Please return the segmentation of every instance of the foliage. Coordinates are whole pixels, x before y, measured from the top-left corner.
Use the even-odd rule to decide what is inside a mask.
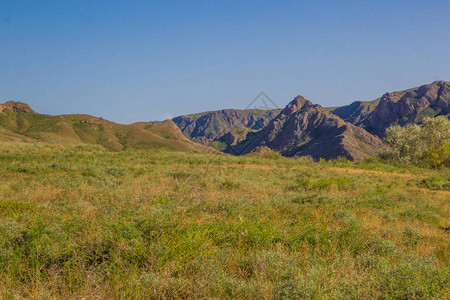
[[[423,126],[415,125],[409,125],[402,127],[398,125],[393,125],[386,130],[386,136],[384,141],[388,146],[388,151],[383,154],[384,158],[403,163],[409,163],[427,165],[436,168],[450,166],[450,120],[445,116],[433,118],[424,118]]]

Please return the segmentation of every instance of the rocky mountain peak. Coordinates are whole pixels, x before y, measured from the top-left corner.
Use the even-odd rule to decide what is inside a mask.
[[[300,95],[299,95],[293,99],[286,107],[283,111],[286,110],[290,110],[288,111],[292,112],[298,111],[304,108],[309,106],[313,106],[313,103],[308,100],[307,99]]]
[[[382,100],[388,101],[391,100],[391,93],[387,92],[381,97],[381,101]]]
[[[450,82],[441,80],[436,80],[438,81],[434,81],[434,82],[430,84],[433,85],[440,85],[438,86],[446,85],[450,85]]]
[[[258,132],[248,135],[246,139],[232,148],[233,153],[244,154],[248,153],[261,146],[265,146],[280,153],[285,156],[303,156],[308,155],[315,159],[324,158],[329,159],[341,156],[351,160],[358,159],[362,159],[376,153],[384,147],[381,140],[362,129],[344,121],[339,117],[328,112],[321,105],[316,105],[300,96],[290,102],[287,107],[280,112],[280,114],[270,121],[268,125]]]

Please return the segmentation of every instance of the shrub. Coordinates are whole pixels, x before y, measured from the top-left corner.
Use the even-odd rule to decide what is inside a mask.
[[[435,168],[446,167],[450,166],[450,120],[445,116],[441,116],[434,118],[426,118],[423,123],[423,126],[415,125],[409,125],[402,127],[398,125],[393,125],[386,130],[386,136],[384,141],[388,147],[387,152],[383,153],[380,157],[386,160],[396,161],[404,163],[409,163],[426,165]]]
[[[414,161],[417,157],[418,153],[422,151],[421,147],[423,146],[420,140],[421,127],[417,125],[410,125],[403,127],[397,125],[393,125],[386,130],[386,136],[384,140],[389,148],[391,157],[396,160],[401,161]]]

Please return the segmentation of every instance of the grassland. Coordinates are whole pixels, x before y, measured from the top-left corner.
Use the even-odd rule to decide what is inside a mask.
[[[140,298],[171,299],[175,298],[340,299],[444,299],[449,296],[450,258],[450,172],[446,170],[409,169],[374,163],[353,163],[341,161],[315,163],[304,159],[287,159],[274,155],[235,157],[223,155],[184,153],[164,149],[109,152],[99,146],[53,145],[37,143],[0,143],[0,298]]]

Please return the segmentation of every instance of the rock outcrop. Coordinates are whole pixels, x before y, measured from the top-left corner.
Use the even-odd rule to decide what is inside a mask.
[[[22,102],[14,101],[9,101],[0,105],[0,112],[4,110],[5,109],[10,109],[26,113],[34,113],[34,110],[27,104]]]

